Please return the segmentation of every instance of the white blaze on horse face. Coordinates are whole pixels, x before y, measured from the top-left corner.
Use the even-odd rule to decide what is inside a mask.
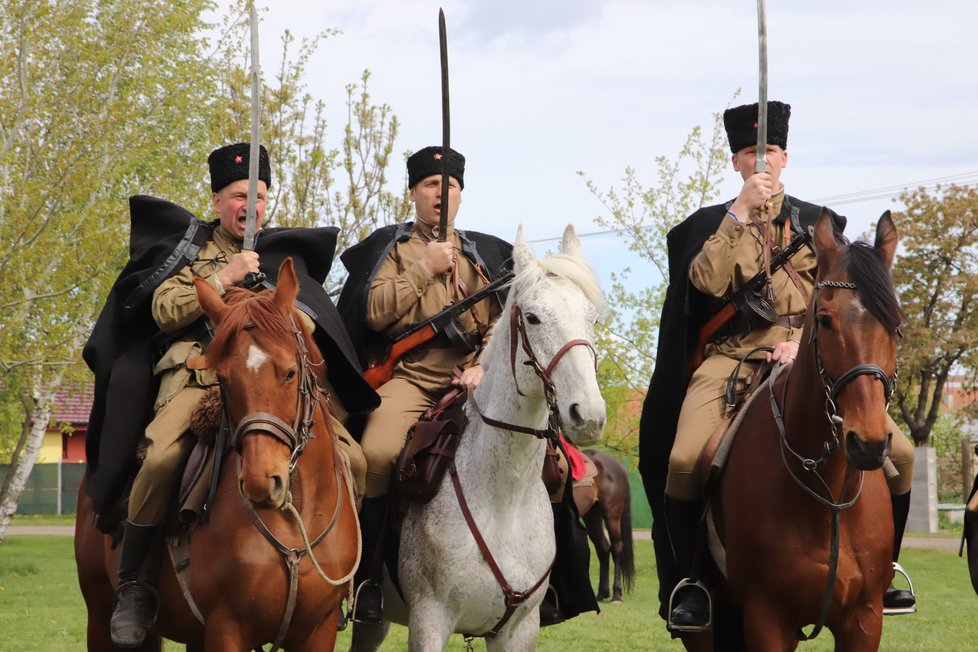
[[[251,344],[249,348],[246,364],[247,368],[253,373],[257,373],[260,369],[270,358],[267,353],[255,344]]]

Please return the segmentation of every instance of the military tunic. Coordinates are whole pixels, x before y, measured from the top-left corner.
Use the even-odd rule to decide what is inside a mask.
[[[476,343],[475,350],[467,352],[443,342],[432,341],[409,352],[395,366],[391,379],[377,390],[383,402],[370,416],[361,441],[367,463],[366,496],[379,496],[387,493],[393,466],[406,440],[408,430],[424,412],[434,406],[449,387],[455,368],[466,369],[477,364],[500,313],[498,302],[492,297],[487,297],[457,317],[460,326]],[[436,238],[435,228],[417,220],[410,239],[394,244],[371,283],[367,299],[366,326],[372,331],[380,333],[388,340],[429,319],[456,301],[455,276],[451,271],[430,277],[420,262],[429,241]],[[459,253],[456,266],[458,279],[468,294],[488,284],[487,277],[461,252],[461,240],[450,224],[446,237]]]

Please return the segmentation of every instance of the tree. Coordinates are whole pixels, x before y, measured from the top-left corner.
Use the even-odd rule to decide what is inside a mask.
[[[155,6],[134,0],[60,2],[25,0],[0,4],[0,61],[10,73],[0,78],[0,219],[0,368],[4,376],[0,388],[5,408],[23,405],[20,417],[24,423],[37,416],[31,428],[21,428],[16,443],[6,442],[8,450],[20,451],[0,501],[0,540],[35,460],[46,425],[54,393],[61,382],[85,376],[79,352],[113,277],[126,257],[127,198],[133,189],[171,195],[190,184],[181,162],[200,148],[202,130],[194,128],[194,108],[209,105],[209,62],[197,53],[204,26],[198,16],[210,4],[203,0],[186,0]]]
[[[916,446],[928,446],[941,411],[941,401],[948,376],[957,369],[973,375],[978,367],[974,343],[978,335],[978,195],[978,189],[953,185],[946,188],[938,187],[932,194],[922,188],[904,193],[900,198],[906,209],[895,216],[903,252],[894,265],[893,276],[905,318],[899,361],[900,365],[898,381],[892,404],[893,413],[906,423]]]
[[[630,251],[637,253],[651,268],[636,278],[629,267],[612,274],[612,286],[608,296],[608,314],[598,326],[598,346],[602,356],[599,371],[603,394],[608,406],[609,419],[604,444],[629,455],[637,451],[638,422],[641,410],[634,408],[639,396],[643,395],[654,366],[659,317],[668,281],[667,232],[688,215],[717,197],[723,170],[728,159],[721,113],[716,113],[710,139],[705,139],[699,125],[691,131],[674,162],[662,155],[656,158],[658,182],[656,186],[644,187],[632,168],[626,168],[622,188],[602,191],[590,180],[586,181],[588,190],[603,203],[610,216],[598,216],[594,221],[603,227],[615,230],[626,243]]]
[[[63,383],[91,379],[79,354],[115,277],[128,257],[128,196],[151,193],[181,204],[206,220],[211,214],[210,192],[206,192],[206,156],[215,145],[249,139],[250,102],[245,60],[237,45],[246,40],[243,1],[224,22],[219,46],[215,49],[201,14],[214,6],[209,0],[183,0],[151,6],[137,0],[81,0],[71,3],[25,0],[0,5],[0,60],[12,74],[0,79],[0,289],[0,425],[14,426],[0,431],[0,453],[13,464],[0,495],[0,541],[15,509],[46,430],[55,390]],[[282,59],[272,87],[262,83],[263,114],[262,137],[273,155],[274,173],[269,225],[292,226],[335,225],[341,227],[340,251],[381,222],[398,220],[408,213],[407,192],[388,192],[386,172],[399,123],[389,106],[371,104],[365,71],[359,84],[347,86],[347,123],[342,144],[328,148],[324,105],[305,92],[306,65],[316,45],[332,31],[300,43],[295,56],[289,32],[282,37]],[[336,280],[343,266],[334,265]],[[333,181],[342,173],[345,183]]]

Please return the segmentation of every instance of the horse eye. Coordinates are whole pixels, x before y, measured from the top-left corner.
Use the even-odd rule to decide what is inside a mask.
[[[527,322],[533,325],[537,325],[541,323],[540,319],[536,315],[532,313],[527,313],[525,317]]]
[[[832,328],[832,320],[828,315],[820,314],[815,316],[819,327],[821,328],[830,329]]]
[[[293,368],[288,371],[285,378],[286,382],[290,382],[291,381],[295,378],[296,374],[296,370]]]

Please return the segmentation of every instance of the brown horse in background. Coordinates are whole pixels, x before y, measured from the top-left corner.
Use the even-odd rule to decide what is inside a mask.
[[[289,651],[333,650],[341,600],[347,595],[359,554],[358,525],[349,476],[328,417],[328,399],[320,389],[325,377],[325,361],[293,308],[299,287],[290,258],[280,267],[278,289],[254,294],[245,290],[229,290],[229,306],[204,281],[195,285],[202,308],[217,329],[205,361],[216,370],[226,395],[225,404],[231,424],[237,424],[232,440],[237,453],[226,456],[209,521],[197,526],[190,539],[188,593],[200,616],[196,618],[169,561],[161,563],[158,583],[160,615],[142,650],[161,650],[161,637],[185,643],[190,651],[248,651],[271,641]],[[111,537],[96,530],[90,501],[82,490],[77,514],[75,548],[80,586],[88,608],[88,650],[114,650],[109,633],[120,550],[113,547]]]
[[[823,624],[832,632],[838,652],[877,650],[882,634],[882,597],[893,576],[892,557],[893,527],[889,494],[881,467],[890,449],[892,435],[887,428],[887,405],[895,382],[897,341],[901,314],[889,271],[897,245],[897,233],[888,212],[880,218],[873,248],[863,242],[850,245],[835,238],[829,214],[824,210],[813,231],[819,271],[796,361],[761,388],[744,409],[744,417],[712,496],[707,522],[711,552],[722,577],[716,583],[718,600],[742,607],[744,643],[749,650],[793,651],[799,642],[815,636]],[[683,636],[687,647],[699,649],[709,633]],[[727,650],[732,640],[715,631],[717,648]],[[817,626],[809,635],[801,632],[808,624]]]
[[[597,475],[594,479],[594,487],[580,487],[574,489],[574,498],[598,557],[600,566],[599,587],[596,596],[598,600],[606,600],[610,597],[612,602],[621,602],[623,590],[629,592],[633,589],[635,575],[632,528],[630,506],[630,490],[627,471],[620,461],[604,453],[591,449],[581,450],[597,467]],[[615,568],[614,575],[613,592],[609,592],[609,558],[613,559]]]

